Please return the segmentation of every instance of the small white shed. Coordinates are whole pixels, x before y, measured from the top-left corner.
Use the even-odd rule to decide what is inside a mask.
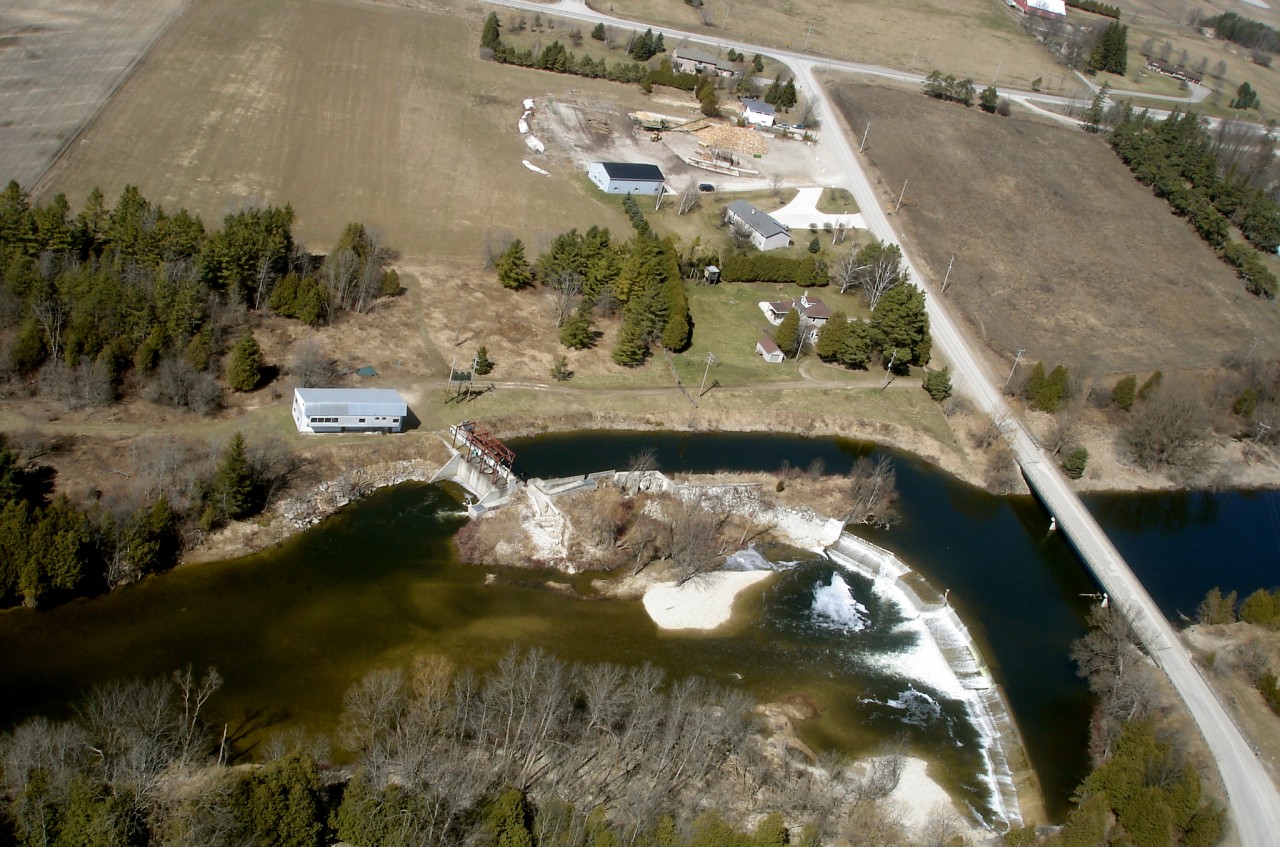
[[[588,169],[588,175],[592,182],[604,192],[612,194],[631,194],[660,195],[664,189],[664,177],[662,171],[656,165],[641,163],[592,162]]]
[[[389,389],[302,388],[295,388],[292,415],[299,432],[310,433],[367,432],[401,432],[407,415],[407,403],[397,391]]]

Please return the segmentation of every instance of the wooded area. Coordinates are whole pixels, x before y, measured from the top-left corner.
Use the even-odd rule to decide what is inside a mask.
[[[168,679],[109,684],[90,693],[67,721],[31,718],[0,738],[4,783],[0,839],[24,847],[58,845],[282,845],[315,847],[340,839],[356,847],[475,844],[577,847],[612,845],[772,847],[789,843],[812,845],[855,834],[866,844],[906,845],[903,832],[878,802],[897,785],[902,760],[891,754],[864,768],[827,756],[816,762],[766,741],[747,697],[693,678],[670,680],[654,666],[568,665],[540,651],[513,652],[482,674],[437,656],[419,657],[409,669],[373,670],[345,694],[338,743],[357,757],[348,767],[333,768],[329,739],[298,730],[277,735],[254,750],[258,764],[248,764],[239,729],[208,726],[207,705],[223,683],[215,670],[198,677],[189,669]],[[744,833],[747,818],[756,821],[752,835]]]
[[[1110,141],[1113,148],[1141,182],[1150,186],[1218,252],[1223,261],[1232,266],[1250,293],[1273,300],[1277,292],[1277,279],[1258,255],[1243,245],[1231,241],[1231,225],[1237,222],[1244,237],[1259,250],[1272,253],[1280,244],[1280,205],[1263,189],[1276,140],[1269,134],[1255,140],[1254,150],[1247,153],[1220,132],[1216,143],[1197,114],[1176,112],[1159,122],[1146,112],[1138,113],[1126,104],[1115,119]]]
[[[106,405],[135,390],[154,402],[206,412],[217,407],[221,393],[220,366],[233,338],[244,340],[249,312],[267,310],[314,325],[329,321],[343,310],[365,312],[377,296],[398,292],[398,276],[384,268],[393,254],[359,223],[348,225],[334,251],[326,257],[308,253],[292,238],[293,211],[289,206],[245,209],[225,216],[221,229],[208,231],[202,221],[182,210],[172,214],[146,200],[134,186],[128,186],[110,210],[96,188],[74,216],[65,197],[58,195],[46,206],[33,206],[22,188],[12,181],[0,197],[0,375],[9,393],[35,391],[72,406]],[[233,358],[227,382],[235,391],[258,388],[260,372]]]

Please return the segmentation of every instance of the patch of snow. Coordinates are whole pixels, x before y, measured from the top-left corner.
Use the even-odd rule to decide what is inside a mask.
[[[524,136],[525,142],[530,149],[538,153],[545,153],[545,145],[537,138],[531,134]]]
[[[535,100],[531,98],[523,100],[523,106],[526,110],[530,110],[534,109],[535,104]]]
[[[550,176],[551,174],[547,171],[535,165],[528,160],[522,160],[522,164],[528,169],[532,171],[543,175]]]

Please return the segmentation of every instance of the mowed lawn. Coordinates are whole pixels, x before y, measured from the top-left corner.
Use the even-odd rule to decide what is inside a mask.
[[[841,82],[832,87],[847,122],[858,127],[871,118],[882,140],[867,147],[866,158],[884,204],[892,203],[905,180],[910,180],[902,210],[891,219],[922,268],[940,283],[950,257],[956,257],[946,298],[962,312],[975,334],[1008,361],[1022,347],[1029,362],[1066,363],[1075,375],[1215,367],[1229,354],[1246,355],[1257,338],[1257,355],[1280,354],[1280,315],[1274,303],[1254,297],[1191,228],[1131,175],[1102,137],[1017,114],[1007,119],[926,98],[919,91]]]
[[[52,178],[42,198],[64,191],[77,209],[94,186],[100,186],[112,203],[126,184],[137,184],[146,196],[170,209],[187,206],[215,226],[224,214],[248,204],[291,203],[297,214],[296,233],[311,250],[327,251],[348,221],[359,220],[382,231],[385,242],[405,254],[476,261],[489,229],[505,230],[530,239],[594,221],[620,229],[626,219],[591,197],[566,160],[538,160],[554,177],[532,174],[520,162],[531,155],[516,130],[523,99],[571,89],[588,98],[596,91],[616,95],[623,86],[500,66],[479,58],[480,13],[448,14],[347,0],[195,0],[190,8],[98,118]]]

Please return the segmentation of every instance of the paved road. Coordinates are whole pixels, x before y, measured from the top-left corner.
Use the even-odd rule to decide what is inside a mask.
[[[1000,422],[1027,479],[1112,600],[1129,617],[1144,644],[1185,701],[1215,760],[1227,791],[1230,814],[1242,847],[1272,847],[1280,830],[1280,793],[1193,663],[1168,622],[1091,515],[1076,496],[1055,462],[1046,456],[1008,406],[997,386],[1004,378],[994,373],[951,313],[948,305],[912,263],[909,249],[897,239],[879,198],[867,179],[823,89],[814,77],[814,70],[825,67],[911,80],[917,75],[853,63],[819,60],[796,53],[716,38],[716,44],[748,52],[764,52],[789,63],[800,87],[817,99],[818,120],[828,130],[822,133],[818,155],[837,179],[844,177],[870,231],[883,241],[899,244],[912,279],[928,292],[927,304],[935,348],[951,364],[957,388],[972,398],[982,410]],[[562,0],[553,7],[560,15],[618,26],[635,26],[588,9],[581,1]],[[546,12],[549,6],[517,0],[488,0],[495,4]],[[705,37],[663,28],[665,33],[705,42]]]

